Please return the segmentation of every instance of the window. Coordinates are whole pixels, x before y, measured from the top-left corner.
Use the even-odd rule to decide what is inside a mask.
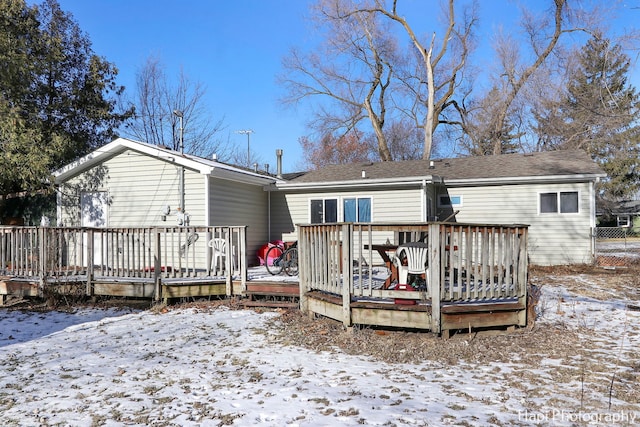
[[[463,203],[462,202],[462,195],[452,195],[442,194],[438,196],[438,207],[461,207]]]
[[[560,213],[579,213],[578,204],[578,192],[560,192]]]
[[[578,192],[552,192],[548,193],[540,193],[540,213],[579,213],[579,203]]]
[[[630,216],[617,216],[617,226],[620,227],[627,227],[627,228],[631,226]]]
[[[540,213],[554,213],[558,211],[557,206],[558,202],[557,197],[557,193],[544,193],[540,195]]]
[[[310,206],[311,210],[311,223],[328,223],[337,222],[337,199],[318,199],[314,200],[311,200]]]
[[[339,217],[342,216],[344,222],[371,222],[371,198],[367,197],[358,198],[354,197],[342,199],[342,214],[339,213],[338,208],[339,199],[314,199],[310,200],[310,213],[311,223],[317,224],[324,223],[334,223],[339,221]]]
[[[371,222],[371,198],[345,198],[343,201],[343,214],[345,222]]]

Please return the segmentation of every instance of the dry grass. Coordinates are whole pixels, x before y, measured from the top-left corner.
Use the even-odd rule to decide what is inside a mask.
[[[317,352],[339,350],[352,355],[361,355],[389,363],[408,364],[428,361],[444,367],[451,367],[462,364],[477,366],[489,366],[496,363],[513,364],[516,368],[510,375],[511,386],[521,388],[533,383],[539,385],[526,391],[532,395],[546,394],[549,387],[557,386],[575,388],[575,381],[582,382],[582,387],[574,390],[571,397],[588,405],[588,392],[595,392],[601,398],[610,392],[630,404],[640,404],[639,372],[640,356],[637,348],[628,351],[624,362],[617,360],[619,353],[602,348],[602,337],[585,327],[570,327],[563,321],[536,323],[533,327],[520,329],[511,333],[489,334],[457,334],[447,341],[428,332],[389,331],[366,327],[345,329],[341,323],[325,318],[310,318],[296,310],[290,310],[273,320],[270,329],[282,344],[300,346]],[[537,267],[530,270],[530,282],[538,286],[562,286],[572,294],[602,301],[617,300],[640,300],[640,270],[635,268],[615,271],[589,266],[565,266],[544,268]],[[553,369],[552,379],[528,378],[533,375],[531,368],[539,367],[544,360],[555,360],[559,366]],[[613,374],[612,367],[618,367],[621,373]],[[619,332],[613,331],[614,338],[619,338]],[[500,376],[505,375],[498,370],[493,374]],[[613,375],[613,387],[608,390]],[[612,331],[598,331],[605,334]]]

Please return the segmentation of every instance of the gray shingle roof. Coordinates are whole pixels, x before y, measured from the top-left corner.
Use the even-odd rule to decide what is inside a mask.
[[[311,171],[288,182],[293,183],[303,183],[342,182],[362,179],[362,170],[368,179],[394,179],[431,176],[441,177],[447,180],[461,180],[538,177],[572,175],[604,175],[603,171],[585,152],[577,150],[539,152],[528,154],[508,154],[493,156],[465,157],[437,160],[433,160],[433,168],[430,168],[430,160],[417,160],[390,162],[362,163],[343,165],[330,165],[318,170]]]

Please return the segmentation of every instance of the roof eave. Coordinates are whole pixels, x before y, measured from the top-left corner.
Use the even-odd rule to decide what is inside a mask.
[[[216,178],[232,181],[248,184],[263,185],[269,185],[276,181],[273,177],[236,170],[223,167],[218,167],[214,166],[209,173],[210,176]]]
[[[108,159],[129,149],[173,164],[197,171],[202,174],[229,180],[251,184],[267,185],[275,181],[275,178],[247,171],[222,163],[197,158],[148,144],[123,138],[118,138],[54,172],[55,183],[59,184]]]
[[[376,187],[393,186],[412,186],[421,185],[425,183],[441,182],[441,178],[436,176],[428,175],[428,176],[404,178],[389,178],[373,179],[365,178],[357,180],[345,181],[310,182],[299,183],[291,182],[279,182],[275,184],[277,188],[282,190],[297,189],[295,190],[306,189],[343,188],[358,188],[376,186]]]
[[[510,184],[537,183],[577,182],[596,181],[607,176],[606,174],[578,174],[574,175],[557,175],[537,176],[515,177],[491,178],[444,179],[443,181],[445,185],[467,186],[506,185]]]

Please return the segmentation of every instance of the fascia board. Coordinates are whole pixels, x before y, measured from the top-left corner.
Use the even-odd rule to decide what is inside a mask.
[[[606,174],[581,174],[577,175],[565,175],[541,176],[494,178],[457,179],[444,179],[443,182],[445,185],[456,186],[476,186],[499,185],[537,183],[577,182],[596,181],[607,176]]]
[[[422,185],[426,183],[437,183],[441,182],[441,178],[434,176],[423,176],[425,177],[402,178],[374,179],[369,179],[365,178],[360,180],[346,181],[315,182],[299,183],[276,183],[276,187],[280,190],[310,190],[330,188],[335,189],[359,188],[374,187],[378,188],[388,186],[411,186]]]
[[[214,166],[209,173],[210,176],[215,178],[249,184],[262,185],[269,185],[275,182],[275,179],[271,177],[258,174],[250,173],[234,169]]]
[[[211,172],[212,168],[211,166],[186,157],[174,152],[157,148],[157,147],[122,138],[119,138],[106,145],[67,165],[53,173],[56,185],[120,153],[124,152],[128,149],[162,160],[207,174]]]
[[[263,185],[272,183],[274,179],[229,166],[212,160],[200,159],[168,150],[163,149],[156,146],[135,141],[124,138],[119,138],[103,146],[75,161],[54,172],[55,183],[58,184],[110,158],[128,149],[193,170],[206,175],[216,176],[228,180]]]
[[[82,157],[66,165],[52,173],[56,184],[63,182],[70,177],[75,175],[101,162],[105,159],[116,154],[120,151],[122,151],[122,141],[128,141],[122,138],[118,138],[110,143],[105,145]]]

